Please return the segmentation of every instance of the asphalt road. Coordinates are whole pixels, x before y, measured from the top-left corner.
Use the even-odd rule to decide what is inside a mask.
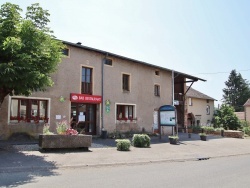
[[[95,167],[69,168],[57,169],[49,172],[45,170],[39,170],[35,171],[0,173],[0,187],[54,187],[52,188],[61,187],[81,187],[96,188],[117,187],[122,188],[141,187],[145,188],[160,187],[167,187],[204,188],[208,187],[217,188],[215,187],[224,188],[237,187],[246,188],[250,187],[250,155],[240,155],[242,156],[226,157],[203,160],[179,162],[166,162],[138,165],[128,165]]]

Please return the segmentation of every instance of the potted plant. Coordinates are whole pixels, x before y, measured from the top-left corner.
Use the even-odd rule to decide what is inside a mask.
[[[202,141],[206,141],[207,140],[207,136],[206,133],[200,133],[199,136],[200,134],[200,138]]]
[[[178,135],[174,135],[172,136],[168,136],[170,144],[177,144],[177,143],[179,139]]]

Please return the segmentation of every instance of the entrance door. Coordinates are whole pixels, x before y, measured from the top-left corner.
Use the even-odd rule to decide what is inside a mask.
[[[71,114],[72,122],[71,126],[76,129],[80,132],[84,134],[95,135],[96,133],[96,104],[75,103],[74,103],[71,103]]]

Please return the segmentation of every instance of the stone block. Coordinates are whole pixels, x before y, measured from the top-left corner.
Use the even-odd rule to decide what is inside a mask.
[[[92,135],[86,135],[81,134],[77,135],[39,135],[39,147],[43,149],[50,148],[87,148],[91,146],[92,140]]]

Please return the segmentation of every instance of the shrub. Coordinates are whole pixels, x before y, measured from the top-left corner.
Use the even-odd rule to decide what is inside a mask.
[[[195,126],[196,125],[192,126],[191,126],[193,133],[199,133],[201,131],[201,127],[199,125]]]
[[[219,127],[223,126],[224,129],[235,130],[236,130],[241,126],[240,121],[234,112],[234,108],[231,106],[230,106],[223,104],[219,110],[217,110],[217,112],[214,118],[214,125],[215,127]]]
[[[179,139],[178,135],[171,135],[173,136],[168,136],[168,138],[175,139],[179,140],[177,139]]]
[[[120,151],[129,151],[130,149],[131,143],[129,139],[118,139],[114,140],[116,141],[117,150]]]
[[[132,145],[135,147],[149,147],[150,145],[150,140],[151,140],[149,136],[145,134],[134,134],[132,140]]]
[[[69,126],[66,120],[62,120],[64,121],[56,122],[57,127],[56,130],[57,130],[57,134],[66,134],[67,127],[68,129],[69,127]]]
[[[242,130],[244,133],[245,134],[249,136],[250,136],[250,123],[247,121],[241,121],[241,126]]]
[[[45,124],[43,128],[43,134],[48,135],[53,135],[54,133],[49,130],[49,125],[47,124]]]
[[[203,129],[205,133],[210,134],[214,132],[215,131],[214,127],[206,126],[202,126],[201,129]]]
[[[250,136],[250,127],[244,127],[243,130],[244,134],[245,134],[249,136]]]

